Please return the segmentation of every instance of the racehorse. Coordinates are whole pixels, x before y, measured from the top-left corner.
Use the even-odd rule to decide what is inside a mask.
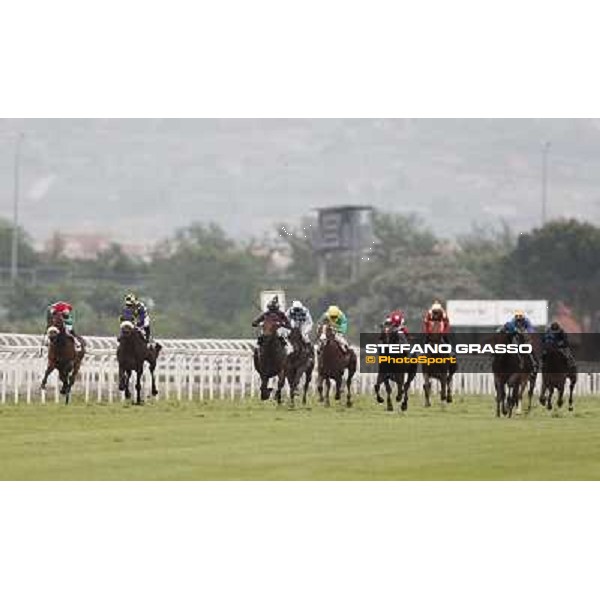
[[[511,418],[514,407],[520,407],[522,396],[528,382],[530,383],[529,405],[528,411],[531,407],[531,398],[533,393],[532,382],[532,375],[535,371],[532,359],[527,355],[505,353],[507,354],[494,354],[492,362],[492,368],[496,393],[496,416],[500,418],[500,413]],[[524,344],[529,342],[529,337],[523,332],[518,332],[512,335],[504,330],[494,334],[494,344],[506,344],[513,343]],[[535,377],[533,383],[535,384]]]
[[[129,385],[132,372],[136,373],[135,387],[136,391],[136,405],[143,405],[143,400],[141,394],[141,383],[145,362],[148,362],[151,376],[151,396],[159,395],[155,379],[155,370],[158,357],[162,347],[159,343],[147,344],[144,335],[131,321],[123,321],[120,325],[119,345],[117,349],[117,359],[119,367],[119,390],[124,392],[126,398],[130,400],[131,396]]]
[[[304,341],[299,327],[293,327],[288,339],[292,347],[292,353],[287,357],[286,368],[286,376],[290,390],[290,396],[292,407],[298,387],[303,375],[304,377],[304,382],[302,404],[306,405],[307,392],[311,381],[314,368],[314,349],[312,344]]]
[[[278,378],[277,388],[275,394],[275,398],[278,404],[281,404],[282,389],[285,384],[285,373],[287,358],[286,352],[281,338],[278,334],[278,329],[282,325],[279,319],[275,316],[268,315],[263,322],[262,341],[259,348],[255,349],[254,356],[254,365],[261,378],[261,400],[269,400],[272,390],[269,386],[269,381],[273,376]]]
[[[318,333],[318,339],[324,338],[318,357],[318,372],[317,387],[320,402],[324,402],[325,407],[330,407],[329,397],[332,378],[336,385],[335,399],[340,401],[344,371],[348,371],[346,382],[347,391],[346,400],[346,406],[351,408],[351,382],[357,368],[357,356],[353,349],[349,348],[345,353],[335,338],[337,333],[331,324],[325,323],[320,326]],[[326,394],[323,396],[323,386],[326,381]]]
[[[554,390],[558,392],[557,406],[562,408],[566,380],[569,379],[569,393],[568,410],[573,412],[573,390],[577,380],[577,369],[569,368],[567,358],[554,344],[548,344],[545,348],[545,352],[542,367],[542,385],[540,395],[540,404],[550,410],[553,408],[552,401]],[[549,394],[546,399],[546,392]]]
[[[431,379],[437,379],[440,383],[440,398],[442,403],[452,403],[452,379],[458,368],[457,362],[448,362],[442,359],[450,358],[448,354],[440,353],[434,354],[428,354],[428,358],[437,359],[441,359],[431,364],[422,364],[423,382],[423,387],[425,399],[425,407],[431,407],[430,395],[431,393]],[[443,324],[437,321],[433,323],[433,331],[425,336],[425,344],[439,344],[444,343],[444,337],[440,330]]]
[[[85,354],[85,341],[79,337],[80,348],[76,348],[76,342],[73,336],[67,334],[63,317],[58,313],[53,315],[51,323],[46,332],[49,342],[47,367],[41,383],[41,389],[45,390],[49,376],[56,368],[59,373],[59,378],[62,384],[60,394],[65,396],[65,403],[69,404],[71,390]]]
[[[397,390],[397,394],[396,401],[399,403],[402,395],[401,411],[406,411],[408,406],[408,392],[411,384],[417,373],[418,365],[407,363],[398,364],[394,363],[390,364],[384,364],[380,363],[378,369],[378,374],[374,389],[378,403],[383,403],[384,399],[380,394],[380,388],[382,384],[386,387],[387,411],[393,411],[393,405],[391,399],[392,388],[390,381],[396,382]],[[379,339],[381,343],[388,344],[404,344],[408,343],[408,339],[406,335],[397,329],[391,330],[386,326],[382,331]],[[399,354],[398,357],[405,357],[405,354]]]

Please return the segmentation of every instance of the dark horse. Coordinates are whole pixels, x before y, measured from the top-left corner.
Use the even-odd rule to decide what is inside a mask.
[[[415,361],[414,365],[410,363],[394,364],[379,364],[378,369],[378,374],[374,389],[378,403],[383,403],[384,399],[380,394],[380,388],[382,384],[386,387],[387,411],[393,411],[393,405],[391,399],[392,387],[390,381],[396,383],[397,389],[397,394],[396,401],[400,402],[402,396],[402,401],[399,408],[403,411],[406,411],[408,406],[408,393],[411,384],[417,373],[418,365]],[[382,331],[379,338],[381,343],[388,344],[405,344],[409,342],[407,336],[396,328],[392,329],[385,327]],[[397,357],[406,357],[409,355],[398,354]]]
[[[431,393],[431,379],[437,379],[440,383],[440,398],[442,403],[452,403],[452,379],[458,368],[457,363],[444,360],[450,357],[449,354],[441,353],[428,354],[428,358],[437,361],[430,364],[422,364],[423,382],[423,387],[425,399],[425,407],[430,407],[431,403],[430,399]],[[425,344],[440,344],[445,343],[444,335],[439,331],[442,325],[440,322],[433,322],[433,331],[425,336]]]
[[[287,358],[285,348],[278,333],[278,329],[282,324],[279,319],[275,316],[268,315],[263,322],[262,341],[254,353],[254,365],[261,378],[261,400],[268,400],[271,394],[272,388],[269,387],[269,380],[273,377],[278,377],[278,382],[275,397],[278,404],[281,404],[282,389],[285,384],[285,373]]]
[[[573,392],[577,379],[577,369],[569,366],[567,358],[559,348],[552,344],[546,344],[545,349],[544,358],[542,364],[542,385],[540,395],[540,404],[550,410],[553,408],[552,401],[554,390],[558,392],[557,406],[560,408],[563,404],[563,398],[567,377],[569,380],[569,401],[568,410],[573,412]],[[546,392],[548,395],[546,399]]]
[[[302,334],[299,328],[293,327],[288,339],[292,347],[292,353],[287,357],[286,372],[286,376],[290,390],[290,394],[291,404],[293,405],[297,389],[303,376],[304,380],[302,404],[306,405],[307,392],[311,381],[314,368],[314,349],[311,343],[304,341]]]
[[[326,407],[330,406],[329,396],[332,378],[336,385],[335,400],[341,400],[341,390],[344,372],[348,371],[346,383],[347,391],[346,406],[351,408],[351,382],[357,368],[357,356],[353,349],[349,348],[345,353],[335,338],[336,334],[331,324],[327,323],[320,326],[318,334],[319,339],[324,335],[324,341],[320,349],[318,360],[318,372],[317,387],[319,394],[319,399]],[[323,384],[326,380],[326,393],[323,397]]]
[[[135,387],[136,391],[136,405],[142,405],[143,401],[141,393],[141,383],[145,362],[148,362],[151,376],[151,390],[152,396],[158,395],[154,372],[159,354],[162,347],[159,343],[148,344],[145,339],[144,334],[129,321],[123,321],[120,327],[119,345],[117,349],[117,357],[119,368],[119,390],[124,392],[126,398],[131,399],[129,384],[132,373],[136,373]]]
[[[515,407],[520,408],[523,393],[529,381],[530,385],[529,402],[529,410],[531,406],[531,399],[536,378],[532,378],[532,374],[535,374],[535,367],[530,355],[524,354],[494,354],[492,361],[492,368],[496,393],[496,416],[500,417],[501,413],[510,418]],[[521,344],[530,343],[529,337],[523,332],[511,334],[503,330],[496,333],[493,338],[493,344],[505,344],[514,343]]]
[[[77,350],[75,340],[72,335],[67,334],[62,315],[57,314],[52,317],[51,325],[47,328],[47,335],[49,342],[47,367],[41,383],[41,390],[45,389],[49,375],[56,369],[59,371],[59,378],[62,384],[60,394],[65,396],[65,403],[69,404],[71,390],[85,354],[85,344],[82,338],[78,338],[81,346]]]

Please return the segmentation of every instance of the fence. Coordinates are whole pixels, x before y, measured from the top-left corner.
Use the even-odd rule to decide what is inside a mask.
[[[197,400],[220,399],[227,400],[255,398],[258,394],[260,381],[253,367],[252,356],[253,340],[160,340],[163,347],[156,371],[160,399]],[[41,391],[39,386],[46,364],[46,354],[41,345],[41,337],[21,334],[0,334],[0,403],[60,402],[57,372],[50,377],[46,392]],[[118,389],[118,366],[116,360],[116,338],[86,337],[87,354],[82,364],[80,375],[73,391],[87,402],[114,402],[123,400]],[[455,395],[493,394],[493,376],[489,373],[462,373],[458,371],[454,381]],[[581,373],[575,390],[578,395],[596,394],[600,389],[600,373]],[[357,374],[352,386],[354,393],[370,393],[377,375],[368,373]],[[412,391],[421,394],[422,378],[420,373],[412,384]],[[145,375],[143,383],[144,397],[149,396],[149,376]]]

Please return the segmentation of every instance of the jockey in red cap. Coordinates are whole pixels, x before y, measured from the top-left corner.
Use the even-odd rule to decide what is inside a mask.
[[[47,307],[47,327],[51,327],[54,315],[61,315],[63,320],[64,328],[66,335],[70,337],[74,340],[76,350],[79,351],[81,347],[81,344],[76,333],[75,333],[74,328],[73,307],[70,303],[63,301],[58,301]]]
[[[405,324],[405,313],[401,310],[394,310],[388,314],[384,322],[384,327],[391,327],[396,329],[400,332],[408,336],[409,332]]]

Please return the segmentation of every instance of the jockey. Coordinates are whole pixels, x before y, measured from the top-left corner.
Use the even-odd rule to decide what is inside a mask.
[[[55,315],[59,314],[62,316],[65,332],[67,335],[74,339],[75,343],[76,349],[80,349],[80,342],[74,330],[73,306],[69,303],[62,301],[58,301],[47,307],[47,327],[52,326],[52,321]]]
[[[267,305],[267,309],[252,322],[252,327],[256,327],[262,324],[266,318],[270,318],[277,319],[279,323],[278,331],[277,332],[287,352],[290,351],[282,328],[291,329],[291,325],[287,316],[280,308],[278,296],[274,296]],[[259,346],[262,344],[263,338],[262,327],[257,342]]]
[[[506,322],[501,329],[512,336],[519,332],[525,332],[529,334],[535,333],[535,329],[530,320],[522,309],[518,309],[514,311],[513,317],[510,321]],[[533,352],[529,355],[531,360],[534,373],[539,372],[539,364],[535,352]]]
[[[410,335],[405,323],[405,313],[401,310],[396,310],[389,313],[384,320],[383,327],[389,327],[397,330],[407,336]]]
[[[346,339],[345,338],[348,328],[348,319],[338,306],[334,305],[330,305],[320,319],[320,324],[331,324],[336,332],[335,338],[343,352],[347,352],[349,347]],[[323,333],[320,338],[321,344],[321,348],[325,338]]]
[[[567,361],[568,367],[570,371],[576,371],[576,362],[566,333],[559,323],[555,321],[547,328],[542,338],[543,349],[542,352],[542,361],[547,354],[548,346],[555,346]]]
[[[450,332],[450,322],[446,312],[443,307],[440,301],[436,299],[425,315],[423,322],[423,333],[428,334],[434,333],[433,332],[435,322],[440,324],[438,332],[442,334],[447,341],[447,336]]]
[[[312,331],[313,323],[312,317],[308,308],[303,305],[301,301],[297,300],[294,300],[291,307],[288,310],[286,314],[292,328],[298,328],[302,335],[304,342],[308,344],[310,343],[310,339],[309,335]]]
[[[146,342],[149,343],[151,338],[151,333],[150,318],[148,310],[144,303],[139,300],[133,293],[130,293],[125,296],[124,303],[121,313],[120,322],[126,321],[130,321],[137,327],[144,332]]]
[[[535,329],[530,320],[526,315],[524,311],[520,309],[514,311],[514,315],[512,319],[506,323],[504,327],[507,332],[513,334],[519,331],[523,331],[529,333],[534,333]]]

